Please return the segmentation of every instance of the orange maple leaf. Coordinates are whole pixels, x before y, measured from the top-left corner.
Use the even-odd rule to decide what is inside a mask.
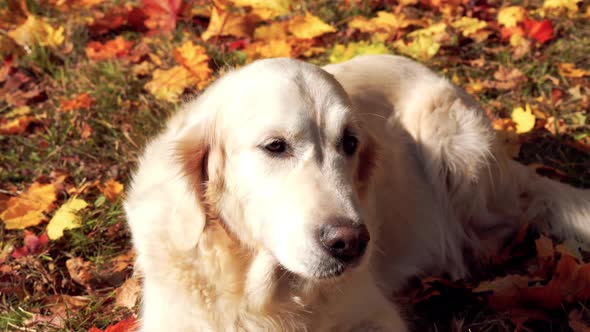
[[[124,39],[123,37],[119,36],[114,39],[106,42],[104,44],[96,41],[92,41],[87,44],[86,49],[86,54],[89,59],[97,61],[115,58],[121,58],[127,55],[133,45],[133,43]]]
[[[5,135],[19,135],[24,133],[30,123],[34,118],[30,116],[22,116],[15,119],[6,119],[4,118],[0,119],[0,134]]]
[[[176,26],[177,17],[182,8],[182,0],[142,0],[142,11],[147,17],[144,24],[150,31],[151,34],[159,32],[167,33],[174,30]]]
[[[71,99],[62,101],[60,105],[61,111],[65,112],[80,109],[88,109],[92,105],[94,101],[88,93],[82,93],[77,95]]]
[[[122,184],[117,181],[113,179],[110,179],[102,185],[98,185],[100,190],[105,196],[109,201],[114,202],[123,191],[124,187],[123,184]]]

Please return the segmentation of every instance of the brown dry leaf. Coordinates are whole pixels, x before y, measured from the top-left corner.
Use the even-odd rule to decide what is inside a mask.
[[[554,261],[554,257],[555,251],[553,247],[553,241],[549,238],[543,235],[539,239],[535,240],[535,244],[537,252],[537,258],[542,266],[548,267],[553,265]]]
[[[584,317],[583,312],[577,309],[573,309],[569,314],[569,325],[573,332],[590,332],[590,326],[588,318],[584,319]]]
[[[288,31],[297,38],[302,39],[311,39],[323,35],[327,33],[335,32],[336,29],[323,21],[319,18],[306,11],[304,16],[296,16],[291,19],[288,24]]]
[[[135,277],[131,277],[124,282],[116,291],[115,307],[123,307],[131,309],[135,307],[141,290],[141,286],[139,280]]]
[[[92,276],[92,272],[94,268],[93,264],[91,262],[85,261],[81,258],[77,257],[75,258],[71,258],[66,261],[66,266],[70,276],[72,280],[81,285],[87,287],[89,287]]]
[[[7,203],[7,208],[0,214],[0,218],[4,222],[6,229],[23,229],[27,227],[36,225],[43,221],[45,217],[43,213],[49,209],[56,198],[56,189],[54,184],[43,184],[36,182],[31,185],[28,189],[19,196],[10,198]]]
[[[509,69],[501,65],[500,67],[494,74],[495,81],[490,80],[486,80],[482,82],[483,86],[487,88],[492,88],[500,90],[509,90],[513,89],[518,86],[527,81],[527,77],[518,69],[516,68]]]
[[[252,36],[256,22],[259,20],[257,16],[253,15],[241,15],[228,12],[218,8],[213,8],[211,18],[207,30],[201,34],[201,38],[206,41],[213,37],[220,36],[231,36],[243,38]]]
[[[135,259],[135,253],[133,249],[129,250],[125,253],[118,256],[112,259],[110,263],[110,270],[109,268],[110,273],[115,273],[120,272],[132,267]]]
[[[93,98],[87,93],[82,93],[75,96],[68,100],[63,100],[60,105],[60,110],[65,112],[82,109],[89,109],[94,102]]]
[[[517,275],[508,275],[508,276],[497,278],[493,280],[481,282],[477,287],[473,289],[473,293],[481,293],[494,292],[488,297],[488,302],[492,308],[501,310],[512,307],[515,303],[515,298],[518,298],[520,291],[524,288],[528,287],[531,278],[527,276]]]
[[[288,35],[287,32],[288,21],[280,21],[278,22],[272,22],[266,25],[262,25],[256,28],[254,32],[254,40],[272,40],[276,39],[278,40],[282,40],[286,39]]]
[[[415,25],[423,26],[424,22],[413,19],[409,19],[404,13],[391,13],[384,11],[378,11],[376,17],[369,19],[363,16],[356,16],[348,23],[348,27],[352,29],[356,29],[362,32],[374,34],[377,39],[383,41],[387,39],[395,37],[398,30],[405,28],[412,24]]]
[[[124,185],[119,182],[113,179],[107,180],[104,184],[99,186],[100,191],[101,191],[106,198],[111,202],[115,202],[119,196],[120,196],[124,189]]]
[[[104,44],[96,41],[92,41],[87,44],[85,51],[86,55],[89,59],[97,61],[116,58],[121,58],[126,56],[129,53],[134,43],[126,40],[121,36],[119,36],[114,39],[106,42]]]
[[[547,119],[547,121],[544,126],[546,130],[554,134],[564,134],[568,132],[568,126],[564,119],[560,118],[556,119],[553,115]]]
[[[143,87],[158,99],[174,103],[178,102],[178,99],[185,89],[195,85],[199,81],[192,73],[182,66],[175,66],[169,70],[155,69],[152,80]]]

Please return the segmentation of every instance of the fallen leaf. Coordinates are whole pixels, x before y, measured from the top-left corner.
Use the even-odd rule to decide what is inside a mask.
[[[463,16],[459,19],[451,23],[451,26],[457,30],[461,31],[462,35],[466,37],[472,38],[477,41],[480,42],[486,39],[491,32],[483,31],[488,25],[486,22],[475,18]]]
[[[504,7],[499,10],[497,18],[499,24],[503,25],[507,28],[516,27],[526,16],[526,11],[523,7],[519,6],[511,6],[507,7]]]
[[[22,229],[39,224],[45,218],[43,212],[47,211],[56,198],[56,190],[54,184],[43,184],[36,182],[31,185],[27,190],[19,196],[10,198],[7,203],[7,208],[0,214],[0,218],[4,222],[6,229]]]
[[[89,109],[94,102],[93,98],[87,93],[81,93],[68,100],[63,100],[60,105],[60,110],[66,112],[81,109]]]
[[[80,222],[80,218],[76,213],[88,206],[88,203],[81,199],[75,198],[71,198],[57,210],[47,226],[48,237],[53,240],[60,239],[63,235],[64,230],[77,228],[81,226]]]
[[[33,233],[26,230],[25,229],[24,234],[23,246],[21,247],[15,248],[11,255],[13,258],[17,258],[29,255],[35,255],[40,253],[43,251],[49,240],[47,234],[45,233],[38,237]]]
[[[119,36],[114,39],[106,42],[104,44],[100,42],[94,41],[89,42],[86,47],[85,51],[86,55],[89,59],[97,61],[116,58],[121,58],[126,56],[129,53],[134,43],[126,40],[121,36]]]
[[[209,24],[206,31],[202,33],[201,38],[206,41],[213,37],[220,36],[232,36],[242,38],[253,36],[252,35],[254,31],[255,23],[260,19],[253,15],[241,15],[225,11],[221,9],[214,7],[212,13]]]
[[[360,55],[373,54],[389,54],[392,52],[382,43],[371,43],[362,41],[360,42],[351,42],[346,45],[336,44],[333,48],[331,53],[329,59],[331,63],[337,63],[345,61],[351,59],[356,56]]]
[[[378,11],[376,17],[369,19],[363,16],[355,16],[348,24],[349,29],[356,29],[362,32],[373,34],[377,40],[384,41],[394,37],[399,30],[405,28],[411,24],[423,25],[423,22],[416,20],[409,19],[402,13],[392,13],[384,11]]]
[[[545,236],[541,235],[540,239],[535,240],[535,244],[537,252],[537,256],[539,263],[543,266],[549,267],[553,265],[555,251],[553,247],[553,241]]]
[[[523,19],[524,26],[524,30],[527,36],[539,42],[540,43],[544,43],[549,40],[553,39],[553,26],[550,20],[545,19],[541,21],[530,19]]]
[[[515,68],[509,69],[503,66],[499,66],[501,67],[495,72],[493,76],[495,80],[487,80],[483,81],[482,85],[487,88],[492,88],[500,90],[510,90],[515,88],[523,83],[527,81],[527,78],[519,69]]]
[[[89,287],[92,276],[92,271],[94,267],[91,262],[85,261],[79,257],[74,257],[76,258],[71,258],[66,261],[66,267],[70,276],[72,280],[81,285],[87,287]]]
[[[64,40],[64,28],[60,27],[56,29],[54,28],[43,20],[32,15],[27,18],[26,22],[15,29],[7,32],[7,35],[11,37],[16,43],[24,47],[31,47],[37,45],[52,47],[56,47],[62,44]]]
[[[285,15],[290,13],[291,9],[291,0],[230,0],[234,5],[238,7],[249,7],[253,9],[251,13],[259,17],[263,20],[273,19],[279,16]]]
[[[418,35],[412,42],[406,43],[400,39],[394,43],[395,48],[400,52],[411,57],[419,60],[424,61],[428,60],[435,56],[439,50],[441,45],[435,41],[432,36],[422,35]]]
[[[131,316],[113,325],[108,326],[105,330],[102,330],[95,327],[93,327],[87,332],[132,332],[137,331],[138,327],[137,321]]]
[[[248,44],[244,49],[249,61],[253,61],[257,59],[265,58],[284,57],[291,57],[292,53],[292,47],[290,43],[285,40],[281,39],[273,39],[271,40],[263,41],[259,41],[252,43]]]
[[[143,87],[158,99],[174,103],[178,102],[178,98],[186,88],[193,86],[199,81],[192,73],[182,66],[175,66],[169,70],[155,69],[152,80]]]
[[[115,292],[115,306],[119,307],[123,307],[131,309],[135,307],[141,290],[141,286],[138,279],[135,277],[131,277],[124,282]]]
[[[578,4],[583,0],[545,0],[543,4],[543,8],[550,9],[565,10],[571,13],[576,13],[578,10]]]
[[[584,317],[583,312],[577,309],[573,309],[569,314],[569,325],[573,332],[590,332],[590,325],[588,321],[588,318],[584,319]],[[585,313],[588,310],[584,310]]]
[[[17,118],[12,119],[0,118],[0,134],[5,135],[20,135],[24,133],[28,127],[28,125],[35,119],[30,116],[22,116]]]
[[[310,39],[318,37],[327,33],[335,32],[336,29],[323,21],[320,18],[313,15],[308,12],[305,12],[304,16],[296,16],[291,19],[288,24],[288,29],[291,34],[300,39]]]
[[[182,4],[182,0],[142,0],[142,5],[141,9],[146,16],[147,17],[144,23],[146,27],[150,30],[150,33],[167,33],[173,31],[176,26],[177,17],[181,10]]]
[[[197,82],[197,86],[200,90],[208,83],[211,78],[212,72],[211,68],[209,66],[209,58],[204,47],[199,45],[195,45],[190,41],[184,43],[179,47],[174,50],[173,54],[176,61],[189,71],[193,75]]]
[[[586,76],[590,76],[590,71],[585,70],[583,69],[575,68],[575,64],[571,63],[558,63],[558,66],[560,74],[565,77],[572,78],[580,78]]]
[[[109,201],[114,202],[115,202],[122,192],[123,192],[124,188],[123,184],[120,183],[113,179],[110,179],[101,186],[99,186],[100,191],[102,192]]]
[[[524,109],[521,107],[514,108],[511,116],[512,120],[516,123],[516,132],[519,134],[525,133],[530,131],[534,128],[536,119],[531,110],[529,105],[527,103]]]

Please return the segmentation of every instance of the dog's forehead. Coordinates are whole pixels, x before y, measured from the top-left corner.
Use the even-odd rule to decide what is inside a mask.
[[[272,63],[268,66],[261,66],[255,67],[241,73],[239,79],[241,88],[232,96],[227,97],[233,99],[231,109],[232,117],[240,119],[237,123],[245,125],[256,125],[265,127],[278,126],[286,130],[294,129],[312,122],[321,127],[340,127],[343,122],[347,121],[349,115],[350,102],[348,97],[342,88],[332,76],[317,67],[309,65],[302,65],[297,62],[278,63]]]

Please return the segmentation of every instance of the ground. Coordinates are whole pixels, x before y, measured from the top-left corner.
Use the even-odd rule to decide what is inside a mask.
[[[544,175],[583,188],[590,187],[590,123],[588,116],[590,89],[590,2],[586,0],[505,1],[431,0],[266,1],[96,0],[9,0],[0,4],[0,178],[0,330],[83,331],[129,331],[138,312],[138,279],[133,277],[133,254],[121,204],[129,176],[147,139],[157,133],[166,118],[185,100],[196,95],[223,71],[264,57],[289,56],[320,64],[343,61],[357,54],[376,53],[402,54],[415,58],[467,90],[481,102],[513,157]],[[501,254],[490,258],[486,268],[467,280],[452,282],[439,275],[415,280],[401,299],[418,331],[588,331],[586,303],[590,293],[590,269],[585,246],[572,239],[553,239],[526,226]]]

